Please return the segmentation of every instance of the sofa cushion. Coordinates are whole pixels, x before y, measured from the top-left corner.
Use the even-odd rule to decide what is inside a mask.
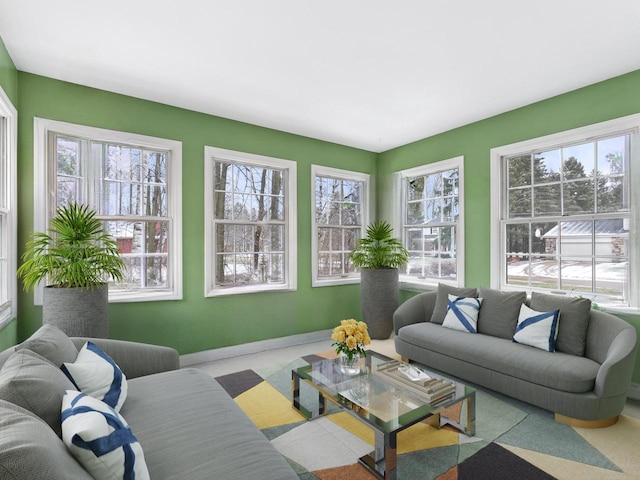
[[[16,405],[6,401],[0,400],[0,468],[0,477],[10,479],[54,479],[77,480],[92,480],[92,476],[80,466],[67,449],[61,439],[40,419],[26,410]]]
[[[558,328],[559,310],[555,310],[550,312],[539,312],[532,309],[523,304],[521,307],[517,326],[513,338],[513,342],[524,344],[550,352],[554,352]]]
[[[468,297],[457,297],[453,295],[448,295],[448,305],[446,314],[442,326],[445,327],[469,333],[477,333],[477,328],[478,314],[480,310],[482,302],[482,298]]]
[[[263,480],[299,480],[294,471],[221,386],[207,374],[195,369],[182,369],[129,380],[129,394],[121,412],[143,447],[149,472],[153,480],[194,480],[259,478]]]
[[[477,297],[477,289],[473,288],[462,288],[454,287],[444,284],[438,283],[437,294],[435,306],[430,319],[425,319],[440,325],[443,323],[446,313],[448,305],[448,295],[454,295],[457,297]]]
[[[484,299],[478,317],[478,333],[481,333],[507,339],[511,339],[515,331],[520,311],[520,306],[525,303],[527,297],[526,292],[504,292],[494,289],[480,287],[478,296]]]
[[[148,480],[149,476],[142,449],[137,439],[122,416],[110,406],[99,400],[81,392],[68,390],[63,398],[61,415],[63,440],[69,450],[96,480],[110,480],[125,479]]]
[[[13,354],[5,363],[0,372],[0,398],[20,406],[32,412],[44,421],[55,431],[57,435],[61,437],[60,416],[60,410],[64,393],[68,389],[74,389],[73,385],[58,368],[36,353],[23,349]]]
[[[580,357],[559,352],[552,355],[544,351],[504,339],[481,334],[469,335],[434,324],[426,322],[406,326],[400,329],[398,334],[399,340],[448,356],[532,383],[562,391],[580,393],[593,391],[596,376],[600,367],[598,363],[585,357]]]
[[[86,342],[79,352],[75,362],[62,364],[61,369],[80,391],[104,402],[119,412],[127,396],[127,381],[126,377],[119,367],[111,358],[92,342]]]
[[[556,350],[562,352],[574,355],[583,356],[585,351],[587,331],[591,306],[591,300],[584,298],[570,297],[533,292],[531,298],[529,306],[533,309],[539,311],[548,311],[560,309],[560,317],[558,333],[556,343]]]
[[[16,347],[16,350],[27,349],[37,353],[48,360],[59,368],[64,362],[72,362],[77,358],[78,351],[73,343],[65,333],[53,325],[46,324],[41,327],[24,342]]]

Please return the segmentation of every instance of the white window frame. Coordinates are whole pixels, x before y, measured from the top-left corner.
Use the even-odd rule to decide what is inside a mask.
[[[401,233],[402,241],[406,248],[406,241],[404,228],[407,201],[404,186],[404,180],[409,177],[427,175],[448,170],[457,169],[459,181],[458,190],[458,220],[456,226],[456,280],[452,281],[445,278],[425,278],[424,280],[401,273],[399,279],[402,288],[421,290],[434,288],[440,283],[456,286],[465,286],[465,240],[464,193],[464,156],[458,156],[452,158],[396,172],[396,190],[400,199],[398,207],[394,212],[394,230]]]
[[[315,194],[317,177],[329,177],[341,180],[363,182],[363,188],[362,194],[361,231],[360,235],[364,237],[371,214],[370,195],[370,175],[365,173],[317,165],[311,165],[311,190],[312,200],[311,208],[312,230],[311,237],[312,287],[318,287],[360,283],[360,273],[356,272],[345,276],[323,277],[318,277],[318,262],[319,258],[318,245],[318,225],[316,219],[316,201]]]
[[[36,117],[34,123],[34,231],[46,231],[51,217],[55,212],[56,192],[50,190],[50,178],[56,175],[55,159],[48,159],[49,132],[94,140],[168,151],[170,152],[170,160],[167,169],[167,190],[168,194],[167,211],[170,228],[168,262],[170,269],[168,280],[168,289],[141,291],[109,291],[109,301],[114,303],[171,300],[179,300],[183,298],[182,261],[182,142],[160,138],[45,119]],[[39,285],[34,292],[34,301],[36,305],[42,305],[43,285]]]
[[[505,263],[506,237],[503,230],[502,219],[504,215],[503,208],[503,197],[506,193],[506,179],[502,178],[503,172],[502,163],[504,158],[523,153],[537,151],[548,148],[555,148],[562,145],[589,141],[596,137],[627,133],[631,133],[631,142],[629,168],[630,195],[629,262],[629,297],[630,307],[607,307],[607,310],[625,313],[640,313],[640,296],[638,292],[640,273],[640,243],[638,237],[638,227],[640,223],[640,191],[632,186],[640,183],[640,113],[616,119],[494,148],[490,152],[491,202],[491,261],[491,287],[506,290],[532,290],[526,288],[506,285],[506,267]]]
[[[0,144],[2,148],[0,155],[0,181],[4,183],[0,188],[0,192],[4,197],[0,203],[0,220],[6,224],[5,235],[0,240],[0,250],[6,258],[6,275],[0,275],[0,282],[6,290],[7,302],[0,302],[0,329],[17,316],[17,236],[17,111],[2,88],[0,86],[0,118],[4,119],[0,124],[0,135],[4,139]]]
[[[205,145],[204,152],[204,166],[205,176],[204,180],[205,240],[204,262],[205,266],[205,296],[210,297],[276,291],[297,291],[297,165],[295,161],[235,151]],[[215,243],[214,192],[215,188],[214,181],[215,174],[214,167],[215,161],[224,161],[232,163],[239,163],[285,170],[285,199],[284,203],[285,215],[285,281],[281,284],[260,284],[237,287],[222,288],[216,286],[215,269]]]

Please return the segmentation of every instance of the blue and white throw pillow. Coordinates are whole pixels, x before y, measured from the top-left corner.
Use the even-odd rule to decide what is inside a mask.
[[[449,294],[448,297],[448,304],[444,320],[442,325],[444,327],[471,333],[477,333],[477,321],[480,308],[483,299],[474,297],[459,297]]]
[[[63,371],[79,390],[93,397],[103,401],[119,412],[127,396],[127,383],[126,376],[111,358],[92,342],[86,342],[79,353],[74,363],[65,363],[60,367]]]
[[[514,342],[527,345],[551,352],[555,352],[555,344],[557,336],[560,311],[539,312],[534,310],[523,304],[521,307],[517,326],[513,338]]]
[[[61,414],[62,426],[62,439],[69,450],[84,468],[97,480],[145,480],[150,478],[141,446],[123,417],[111,407],[99,400],[80,392],[67,390],[63,398]]]

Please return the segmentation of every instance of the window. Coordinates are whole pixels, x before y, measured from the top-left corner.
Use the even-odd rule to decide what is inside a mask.
[[[220,149],[212,147],[205,147],[205,209],[206,223],[205,246],[205,295],[210,296],[278,290],[295,290],[297,286],[295,221],[296,215],[296,164],[292,161]]]
[[[38,163],[36,175],[36,231],[44,230],[57,206],[73,202],[87,204],[97,211],[106,231],[115,237],[127,269],[123,282],[110,284],[110,301],[168,300],[182,298],[181,256],[181,143],[173,141],[41,119],[36,119],[36,159]],[[47,196],[40,192],[51,192]]]
[[[492,150],[494,169],[500,172],[491,188],[501,192],[495,203],[499,234],[499,250],[493,254],[494,274],[500,287],[555,292],[588,297],[598,304],[612,308],[626,308],[637,305],[638,300],[632,292],[638,261],[631,261],[637,253],[637,240],[630,236],[637,213],[630,188],[633,175],[631,158],[637,155],[637,127],[640,123],[639,115]]]
[[[357,240],[363,235],[369,218],[369,174],[312,165],[312,187],[314,194],[314,200],[312,208],[312,286],[323,286],[359,282],[359,275],[349,260],[349,254],[353,249]]]
[[[419,285],[432,285],[443,283],[464,285],[464,279],[463,188],[463,156],[399,172],[402,199],[401,218],[402,239],[405,247],[410,253],[410,260],[400,279],[404,283]]]
[[[16,277],[17,259],[17,172],[16,168],[17,162],[16,152],[17,138],[17,113],[4,91],[0,87],[0,327],[17,315],[17,281]]]

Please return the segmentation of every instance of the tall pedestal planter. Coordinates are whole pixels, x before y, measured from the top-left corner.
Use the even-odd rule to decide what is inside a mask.
[[[361,269],[361,306],[363,315],[363,319],[367,324],[370,337],[374,339],[388,339],[393,329],[393,314],[398,306],[399,284],[399,274],[398,269]]]
[[[59,328],[69,336],[107,338],[109,330],[108,305],[108,287],[107,283],[90,288],[64,288],[48,287],[44,288],[43,307],[43,324],[52,324]]]

